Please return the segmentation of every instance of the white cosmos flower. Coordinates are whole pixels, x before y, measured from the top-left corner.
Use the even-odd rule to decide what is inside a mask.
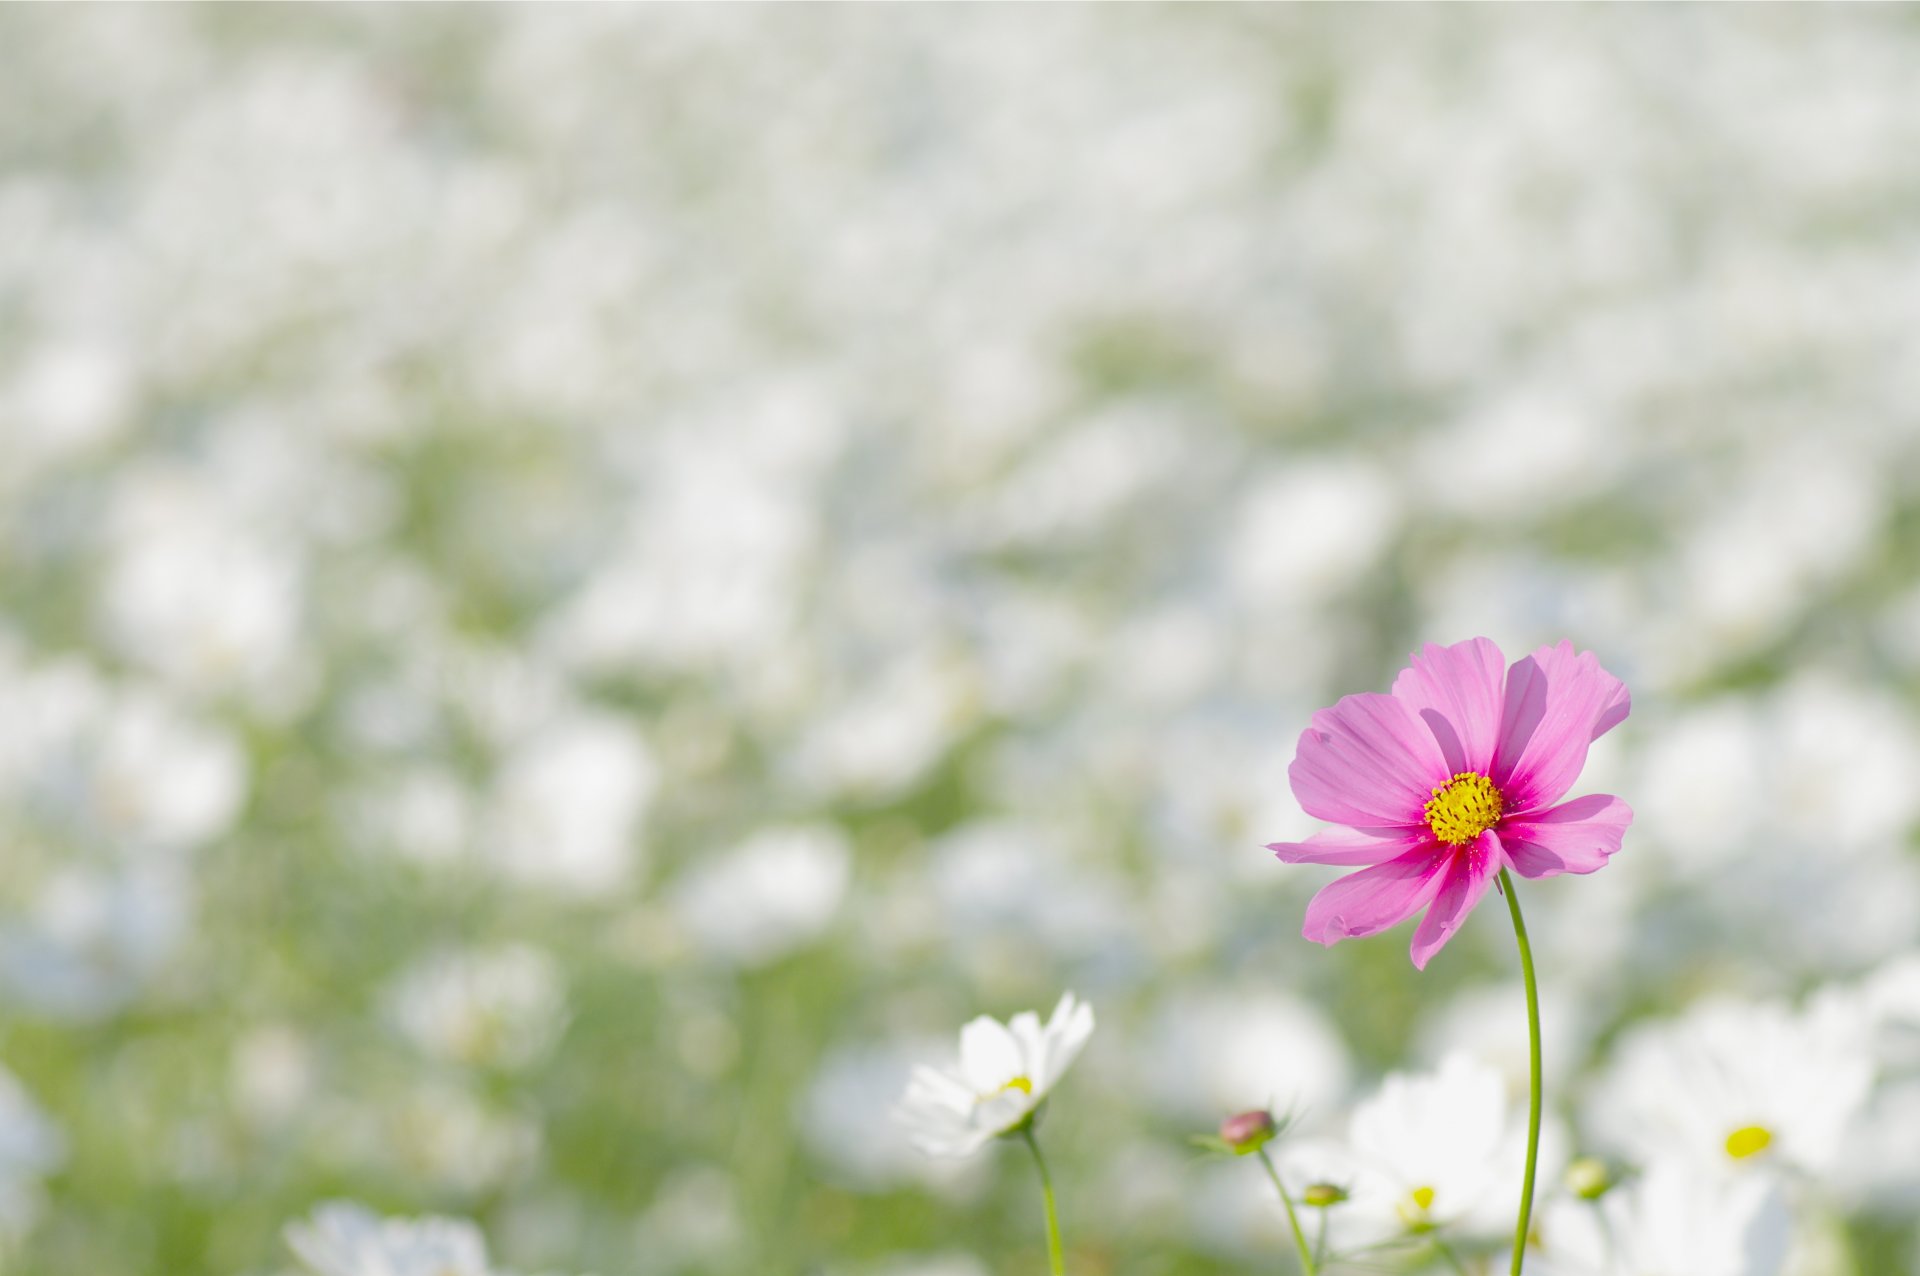
[[[317,1207],[310,1221],[291,1223],[284,1232],[289,1247],[314,1276],[493,1276],[481,1234],[471,1222],[448,1218],[386,1219],[354,1203],[334,1202]]]
[[[1562,1198],[1547,1207],[1540,1228],[1542,1261],[1527,1270],[1547,1276],[1777,1276],[1787,1251],[1791,1222],[1777,1183],[1762,1177],[1704,1176],[1686,1162],[1666,1161],[1657,1164],[1635,1182],[1612,1191],[1596,1203]]]
[[[1715,999],[1697,1005],[1678,1020],[1644,1026],[1627,1035],[1595,1089],[1587,1113],[1589,1130],[1602,1145],[1642,1164],[1673,1157],[1705,1170],[1731,1171],[1759,1165],[1790,1167],[1825,1178],[1841,1159],[1848,1133],[1863,1109],[1873,1078],[1870,1017],[1857,999],[1829,995],[1798,1012],[1782,1004]]]
[[[937,1156],[969,1156],[992,1138],[1011,1132],[1028,1119],[1077,1057],[1095,1026],[1092,1008],[1066,992],[1043,1028],[1035,1011],[1020,1012],[1007,1025],[985,1015],[972,1020],[961,1031],[959,1063],[951,1068],[916,1067],[896,1113],[921,1151]]]
[[[1496,1235],[1510,1227],[1509,1216],[1519,1193],[1524,1167],[1525,1122],[1510,1099],[1500,1069],[1461,1053],[1453,1053],[1434,1072],[1389,1074],[1377,1092],[1353,1111],[1348,1145],[1360,1170],[1352,1184],[1351,1225],[1384,1233],[1455,1226],[1475,1234]],[[1552,1122],[1543,1127],[1540,1161],[1542,1175],[1550,1180],[1564,1154],[1564,1140]]]

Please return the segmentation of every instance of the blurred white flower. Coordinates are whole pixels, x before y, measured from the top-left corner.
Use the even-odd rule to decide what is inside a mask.
[[[68,662],[21,674],[16,682],[0,669],[0,713],[8,722],[0,732],[0,786],[14,787],[15,801],[85,842],[102,843],[118,853],[188,851],[225,832],[237,815],[247,787],[246,761],[229,734],[185,711],[170,698],[142,685],[116,689],[84,665]]]
[[[313,1276],[496,1276],[487,1258],[485,1243],[478,1229],[468,1221],[442,1217],[384,1218],[355,1203],[335,1202],[317,1206],[310,1219],[289,1224],[284,1234],[289,1247]]]
[[[983,1015],[968,1023],[961,1032],[959,1064],[945,1068],[917,1065],[895,1113],[921,1151],[933,1156],[968,1156],[993,1139],[1023,1126],[1079,1055],[1095,1025],[1091,1007],[1064,993],[1044,1027],[1035,1012],[1020,1012],[1007,1025]]]
[[[779,958],[814,940],[830,925],[839,908],[851,875],[851,851],[844,834],[832,825],[764,829],[717,859],[701,863],[680,883],[674,895],[676,915],[701,949],[718,957],[745,966],[761,965]]]
[[[11,463],[20,464],[39,458],[55,458],[96,448],[126,425],[133,397],[129,353],[108,341],[85,337],[55,338],[32,352],[8,381],[0,384],[0,434],[7,438]]]
[[[1326,459],[1300,459],[1259,478],[1240,502],[1234,533],[1227,550],[1227,567],[1240,600],[1254,613],[1288,609],[1332,595],[1364,576],[1390,542],[1401,521],[1401,511],[1391,478],[1358,459],[1337,456]]]
[[[1353,1110],[1347,1141],[1360,1172],[1352,1186],[1352,1200],[1340,1209],[1373,1216],[1381,1230],[1394,1221],[1403,1232],[1450,1226],[1492,1236],[1510,1225],[1524,1173],[1525,1116],[1511,1103],[1500,1071],[1465,1054],[1453,1054],[1431,1072],[1389,1074],[1376,1093]],[[1552,1182],[1564,1153],[1558,1130],[1544,1127],[1540,1155],[1540,1180]]]
[[[970,715],[967,686],[955,665],[929,654],[901,660],[884,669],[863,671],[858,688],[838,704],[822,705],[809,723],[791,761],[798,781],[825,798],[843,795],[866,801],[882,801],[910,787],[944,756]]]
[[[543,1144],[543,1128],[531,1114],[503,1106],[460,1078],[427,1074],[400,1092],[383,1094],[376,1100],[333,1096],[308,1127],[310,1136],[342,1173],[396,1175],[426,1190],[471,1195],[497,1190],[537,1169]]]
[[[458,1063],[520,1068],[541,1059],[552,1049],[566,1021],[565,980],[558,963],[546,951],[520,943],[490,949],[469,949],[432,954],[399,975],[384,997],[388,1017],[418,1048],[440,1059]]]
[[[1558,1197],[1549,1203],[1539,1219],[1539,1255],[1528,1270],[1549,1276],[1776,1276],[1788,1252],[1791,1220],[1778,1185],[1758,1176],[1734,1180],[1702,1175],[1688,1163],[1664,1161],[1652,1165],[1641,1177],[1593,1202]]]
[[[184,690],[205,694],[240,693],[271,698],[293,685],[289,665],[298,647],[304,587],[302,565],[289,549],[230,510],[210,479],[193,474],[158,471],[134,476],[116,509],[113,542],[100,602],[101,622],[110,644],[134,664],[153,671]]]
[[[142,864],[106,870],[76,864],[56,869],[33,890],[26,913],[0,924],[0,971],[21,1001],[43,1013],[84,1020],[120,1009],[155,977],[188,933],[194,910],[194,880],[181,866],[167,864]]]
[[[637,871],[641,830],[657,784],[657,767],[639,734],[611,715],[579,711],[555,721],[516,744],[505,759],[494,792],[487,848],[494,862],[509,877],[573,895],[594,895],[623,887]]]
[[[1832,1171],[1845,1152],[1847,1135],[1866,1102],[1874,1075],[1869,1018],[1855,998],[1825,997],[1799,1012],[1774,1002],[1752,1003],[1717,997],[1697,1004],[1676,1020],[1636,1026],[1623,1037],[1588,1099],[1585,1124],[1594,1142],[1641,1163],[1670,1160],[1693,1166],[1697,1173],[1722,1174],[1758,1167],[1786,1166],[1820,1178]]]

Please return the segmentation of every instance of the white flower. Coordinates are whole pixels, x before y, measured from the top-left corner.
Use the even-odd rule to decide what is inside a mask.
[[[1499,1234],[1518,1198],[1524,1165],[1524,1129],[1497,1068],[1463,1054],[1452,1054],[1434,1072],[1389,1074],[1376,1094],[1356,1108],[1350,1122],[1349,1145],[1363,1171],[1353,1185],[1352,1212],[1372,1216],[1381,1227],[1421,1231],[1434,1227],[1461,1226],[1471,1231]],[[1541,1175],[1549,1180],[1560,1157],[1560,1140],[1552,1127],[1542,1132]]]
[[[414,1044],[430,1055],[453,1062],[518,1067],[540,1059],[553,1047],[567,1021],[565,981],[557,963],[543,950],[519,943],[491,949],[467,949],[435,953],[411,966],[387,991],[387,1016]]]
[[[1777,1185],[1763,1178],[1702,1176],[1689,1164],[1668,1161],[1655,1165],[1639,1180],[1610,1192],[1596,1203],[1561,1198],[1548,1207],[1541,1222],[1542,1262],[1528,1270],[1547,1276],[1776,1276],[1786,1255],[1790,1220]]]
[[[676,913],[702,950],[744,966],[758,966],[778,959],[814,940],[831,924],[845,894],[851,873],[851,851],[844,833],[831,825],[764,828],[731,852],[699,866],[683,880],[674,898]]]
[[[314,1276],[492,1276],[481,1234],[470,1222],[449,1218],[385,1219],[354,1203],[335,1202],[318,1207],[309,1221],[290,1224],[284,1232],[289,1247]]]
[[[1021,1012],[1005,1025],[985,1015],[972,1020],[961,1032],[958,1067],[940,1069],[916,1066],[895,1117],[910,1128],[915,1145],[931,1156],[967,1156],[991,1139],[1013,1131],[1026,1121],[1077,1057],[1095,1026],[1092,1009],[1069,992],[1063,995],[1044,1028],[1033,1011]]]
[[[620,888],[636,873],[637,842],[657,785],[657,766],[645,742],[624,722],[609,714],[583,711],[559,718],[519,742],[505,758],[493,799],[491,853],[507,876],[569,894],[591,896]]]
[[[1641,1027],[1626,1037],[1594,1092],[1587,1111],[1589,1129],[1601,1144],[1642,1163],[1674,1157],[1702,1169],[1729,1171],[1756,1165],[1787,1165],[1823,1177],[1839,1162],[1848,1130],[1865,1104],[1873,1077],[1868,1017],[1856,1000],[1829,997],[1798,1013],[1783,1005],[1716,999],[1697,1005],[1679,1020]]]

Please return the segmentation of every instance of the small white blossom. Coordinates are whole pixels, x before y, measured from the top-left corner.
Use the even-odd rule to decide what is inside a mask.
[[[961,1032],[959,1063],[951,1068],[916,1067],[895,1116],[910,1129],[915,1144],[931,1156],[967,1156],[990,1140],[1019,1128],[1030,1117],[1078,1056],[1094,1027],[1093,1010],[1070,992],[1063,995],[1044,1028],[1035,1012],[1020,1012],[1007,1025],[985,1015],[972,1020]]]

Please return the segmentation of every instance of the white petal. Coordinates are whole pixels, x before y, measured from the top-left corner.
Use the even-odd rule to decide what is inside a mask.
[[[977,1095],[994,1094],[1021,1073],[1022,1061],[1018,1044],[1006,1026],[988,1016],[980,1016],[966,1025],[961,1032],[961,1072]]]

